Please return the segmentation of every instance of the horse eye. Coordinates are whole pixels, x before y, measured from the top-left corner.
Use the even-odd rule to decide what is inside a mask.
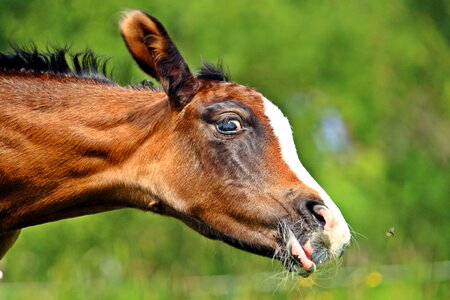
[[[216,123],[216,127],[219,132],[223,134],[235,134],[241,131],[243,128],[241,121],[237,119],[230,119],[226,118],[221,120]]]

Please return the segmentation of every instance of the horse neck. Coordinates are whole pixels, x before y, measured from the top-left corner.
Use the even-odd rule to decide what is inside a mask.
[[[0,232],[65,218],[94,213],[129,206],[137,207],[146,205],[142,200],[148,193],[135,188],[128,191],[123,186],[127,184],[119,180],[117,174],[121,173],[121,178],[127,178],[123,170],[129,170],[127,163],[143,145],[147,144],[170,112],[164,94],[146,90],[139,90],[73,78],[61,78],[44,75],[35,77],[19,76],[0,76],[0,96],[2,108],[0,114]],[[148,157],[152,157],[151,148]]]

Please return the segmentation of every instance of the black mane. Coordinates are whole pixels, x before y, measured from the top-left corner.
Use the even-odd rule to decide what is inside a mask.
[[[197,74],[197,78],[206,80],[225,81],[225,82],[230,81],[228,69],[226,72],[224,68],[222,61],[220,61],[215,65],[203,60],[202,62],[202,66],[200,70]]]
[[[56,48],[43,52],[39,52],[33,44],[30,48],[13,46],[13,51],[10,53],[0,53],[0,73],[17,73],[30,72],[35,74],[44,73],[66,76],[72,76],[85,79],[93,79],[97,81],[108,83],[112,82],[106,68],[106,60],[99,58],[90,49],[70,55],[68,48]]]
[[[48,49],[47,52],[41,52],[37,50],[36,46],[33,45],[29,47],[23,47],[13,46],[13,51],[9,53],[4,53],[0,52],[0,73],[30,73],[35,74],[46,73],[64,76],[70,76],[85,79],[90,79],[104,83],[113,83],[110,75],[107,71],[107,60],[97,57],[90,49],[70,55],[68,47]],[[197,78],[206,80],[225,81],[229,81],[229,75],[224,69],[222,62],[220,61],[215,65],[202,60],[202,66],[197,74]],[[138,86],[132,86],[138,88],[153,88],[153,84],[151,84],[146,80]]]

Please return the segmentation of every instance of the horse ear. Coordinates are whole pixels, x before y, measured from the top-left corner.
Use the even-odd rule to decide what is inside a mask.
[[[196,81],[187,64],[170,38],[167,32],[160,22],[155,18],[141,11],[133,10],[125,13],[120,25],[121,34],[130,52],[142,70],[160,82],[165,92],[168,96],[172,107],[176,109],[181,109],[188,104],[195,94],[195,85]]]

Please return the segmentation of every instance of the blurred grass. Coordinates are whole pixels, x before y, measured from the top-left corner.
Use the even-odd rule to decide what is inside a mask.
[[[255,87],[280,106],[290,118],[302,161],[339,206],[355,232],[356,241],[344,257],[341,268],[331,268],[314,281],[293,279],[283,282],[278,263],[236,250],[219,242],[210,241],[193,232],[178,221],[131,210],[119,211],[67,220],[25,229],[14,247],[0,263],[3,278],[0,283],[0,299],[91,299],[187,299],[446,299],[450,298],[449,269],[450,222],[448,198],[450,194],[449,161],[450,155],[449,2],[412,0],[394,1],[205,1],[101,1],[0,0],[0,50],[7,50],[9,41],[24,43],[34,42],[43,50],[48,44],[71,45],[74,52],[89,47],[110,59],[115,79],[122,83],[137,82],[148,77],[135,66],[119,36],[117,22],[123,8],[138,8],[153,14],[163,22],[191,67],[199,66],[201,57],[214,62],[220,57],[227,64],[235,81]],[[341,131],[334,125],[328,125],[331,117],[341,122]],[[384,232],[395,227],[395,237],[387,237]],[[337,145],[326,132],[339,139]]]

